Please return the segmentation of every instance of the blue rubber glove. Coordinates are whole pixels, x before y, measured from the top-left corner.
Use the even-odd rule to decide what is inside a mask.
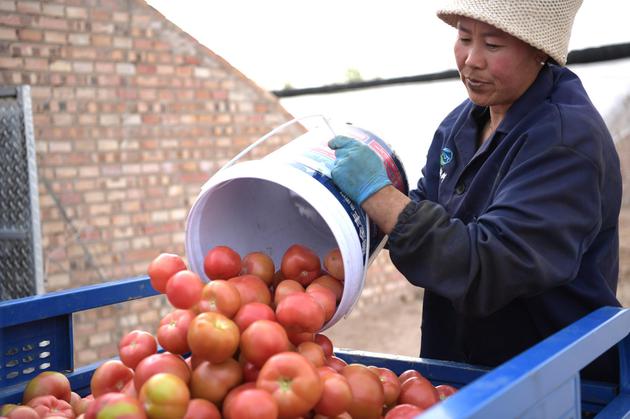
[[[335,151],[336,158],[331,173],[332,178],[335,184],[347,195],[355,202],[360,205],[367,199],[379,190],[386,186],[391,184],[382,161],[374,151],[366,145],[357,140],[342,136],[337,136],[328,142],[328,146]]]

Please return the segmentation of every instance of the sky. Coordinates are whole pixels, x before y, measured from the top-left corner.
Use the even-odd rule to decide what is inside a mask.
[[[426,74],[455,68],[452,50],[456,31],[436,17],[435,12],[442,0],[320,0],[316,2],[289,0],[146,0],[158,11],[257,84],[267,90],[281,89],[288,85],[295,88],[312,87],[345,82],[348,69],[356,69],[364,80]],[[458,80],[442,82],[409,84],[334,94],[312,95],[281,99],[280,103],[295,117],[320,114],[336,122],[348,122],[371,131],[389,143],[403,161],[411,186],[416,185],[434,130],[445,115],[465,98],[465,92]],[[623,0],[585,0],[575,19],[569,50],[630,42],[630,31],[627,27],[627,18],[630,14],[630,2]],[[617,103],[630,93],[630,59],[570,67],[579,75],[593,102],[604,117],[611,114]]]
[[[288,0],[149,0],[147,2],[184,30],[262,87],[271,90],[280,89],[289,84],[293,87],[308,87],[345,82],[347,69],[357,69],[364,80],[421,74],[453,68],[452,45],[455,38],[455,31],[435,16],[435,9],[440,6],[441,0],[391,0],[387,2],[372,0],[320,0],[316,2]],[[630,3],[625,0],[585,0],[576,17],[569,49],[576,49],[630,41],[630,31],[627,27],[627,18],[630,14]]]

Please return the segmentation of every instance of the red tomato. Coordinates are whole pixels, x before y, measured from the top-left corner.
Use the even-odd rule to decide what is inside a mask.
[[[398,404],[388,411],[384,418],[385,419],[414,419],[425,410],[415,405],[409,404]]]
[[[308,285],[316,278],[320,276],[321,266],[319,257],[314,251],[307,247],[299,244],[294,244],[287,249],[282,258],[281,265],[281,269],[283,276],[287,279],[293,279],[299,282],[304,286]]]
[[[287,333],[289,340],[294,346],[298,346],[300,344],[304,342],[313,342],[315,334],[311,332],[291,331],[287,331]]]
[[[248,274],[235,277],[229,279],[228,282],[234,285],[238,289],[242,305],[252,302],[260,302],[264,304],[270,305],[271,301],[271,293],[268,286],[257,276]]]
[[[257,380],[260,370],[260,368],[256,366],[248,360],[241,354],[239,357],[239,363],[240,363],[243,375],[243,382],[254,382]]]
[[[329,289],[334,293],[337,304],[340,302],[343,294],[343,283],[330,275],[323,275],[316,278],[311,285],[314,284],[318,284],[323,286]]]
[[[333,249],[326,254],[324,258],[324,267],[327,272],[333,277],[341,281],[345,280],[344,279],[344,269],[342,256],[339,248]]]
[[[70,402],[71,392],[70,382],[64,374],[54,371],[45,371],[40,373],[29,381],[24,390],[22,403],[25,404],[30,400],[36,397],[41,396],[52,395],[59,399]]]
[[[57,416],[67,418],[74,418],[74,413],[69,402],[59,399],[52,395],[46,395],[44,396],[38,396],[30,400],[27,404],[27,406],[32,408],[42,418],[49,416]],[[11,413],[11,417],[15,417],[15,413]]]
[[[142,359],[157,352],[157,344],[156,339],[150,332],[139,330],[133,330],[125,335],[119,342],[118,349],[120,360],[128,367],[134,369]]]
[[[128,381],[120,392],[126,395],[137,398],[138,395],[135,387],[134,380],[129,380],[131,381]]]
[[[148,273],[152,287],[157,291],[161,293],[166,293],[166,286],[169,279],[176,273],[187,268],[183,259],[178,255],[170,253],[162,253],[152,260],[148,267]]]
[[[283,275],[280,269],[275,271],[272,281],[272,285],[269,287],[272,289],[276,289],[274,288],[278,285],[277,284],[286,279]]]
[[[344,376],[336,372],[329,367],[321,367],[317,369],[323,386],[323,390],[321,398],[315,406],[314,411],[318,414],[334,417],[343,413],[349,408],[352,400],[352,392],[347,380]]]
[[[334,315],[336,311],[336,298],[334,293],[328,288],[324,286],[319,284],[311,283],[306,289],[306,293],[311,295],[322,307],[324,311],[325,315],[325,321],[330,320]]]
[[[140,362],[135,369],[134,382],[135,388],[139,391],[146,380],[157,373],[164,372],[170,373],[178,376],[187,384],[190,380],[191,372],[187,364],[181,356],[167,352],[162,352],[147,357]]]
[[[187,340],[187,336],[189,325],[195,315],[191,310],[176,309],[162,318],[159,324],[157,332],[157,339],[160,345],[167,351],[176,354],[184,354],[190,352]]]
[[[450,385],[446,384],[442,384],[435,387],[438,393],[439,398],[440,400],[444,400],[458,391],[458,389]]]
[[[208,251],[204,259],[204,270],[209,279],[228,279],[236,276],[240,274],[242,267],[241,259],[239,254],[228,246],[216,246]]]
[[[266,254],[262,252],[253,252],[248,254],[243,258],[241,274],[252,274],[261,278],[266,284],[268,286],[272,285],[275,272],[275,268],[273,260]]]
[[[305,293],[293,293],[285,297],[277,306],[275,311],[278,322],[284,326],[289,331],[311,332],[316,334],[322,327],[325,320],[325,313],[321,305],[316,301],[312,295]]]
[[[223,362],[234,355],[239,346],[240,332],[236,323],[222,314],[213,312],[205,312],[197,315],[190,323],[188,333],[188,342],[192,353],[202,359],[215,363],[219,363]]]
[[[408,378],[415,377],[419,377],[424,378],[420,372],[416,370],[412,369],[410,369],[403,371],[399,376],[399,380],[401,384],[405,382]]]
[[[325,357],[324,352],[321,346],[314,342],[310,341],[306,341],[298,344],[297,349],[298,353],[302,354],[305,358],[309,360],[316,368],[321,367],[325,365]]]
[[[317,371],[309,361],[300,354],[293,352],[285,352],[274,355],[268,359],[261,369],[255,386],[272,394],[278,405],[280,418],[299,417],[308,413],[320,399],[323,387]]]
[[[178,272],[171,277],[168,282],[166,288],[166,294],[169,302],[175,307],[181,309],[189,309],[198,304],[201,299],[202,292],[204,284],[197,274],[188,270],[184,270]]]
[[[232,418],[229,413],[229,407],[233,399],[240,393],[246,390],[251,389],[256,389],[256,382],[247,382],[235,387],[229,391],[224,400],[222,406],[222,412],[225,419],[241,419],[239,418]]]
[[[221,415],[219,410],[216,405],[204,399],[192,399],[189,403],[185,415],[182,419],[221,419]]]
[[[277,402],[271,394],[264,390],[254,388],[241,391],[234,395],[226,410],[226,416],[233,418],[275,419],[279,417],[279,410]]]
[[[190,384],[191,393],[194,398],[201,398],[213,402],[219,406],[227,394],[231,389],[242,383],[243,377],[241,366],[234,358],[229,358],[222,363],[213,363],[206,361],[203,362],[193,371]]]
[[[0,412],[2,418],[6,417],[8,419],[40,419],[40,415],[32,408],[28,406],[22,405],[12,405],[8,408],[6,410],[3,404],[3,408]]]
[[[226,280],[213,280],[204,285],[202,291],[201,298],[196,308],[197,312],[218,312],[223,314],[227,317],[232,318],[241,307],[241,298],[238,290],[234,285]]]
[[[342,369],[341,373],[347,380],[352,392],[352,402],[347,410],[353,418],[358,417],[367,419],[372,418],[380,418],[382,414],[384,403],[384,396],[383,387],[378,377],[365,366],[357,363],[348,365]]]
[[[325,362],[325,366],[326,365],[332,368],[339,373],[348,365],[344,360],[333,355],[326,358]]]
[[[143,408],[138,399],[121,393],[111,392],[103,395],[93,400],[86,410],[85,419],[110,418],[119,416],[121,411],[125,411],[125,418],[134,419],[146,419],[146,415]]]
[[[150,377],[142,386],[139,392],[139,400],[147,414],[152,419],[163,419],[182,418],[186,413],[190,399],[190,393],[187,384],[176,375],[169,373],[159,373]]]
[[[383,367],[369,366],[370,370],[375,373],[380,380],[383,387],[385,400],[385,405],[389,406],[393,406],[397,402],[400,392],[401,383],[400,382],[397,375],[391,370]]]
[[[333,344],[332,342],[327,336],[323,334],[317,333],[314,337],[314,342],[318,343],[322,348],[326,357],[330,357],[333,356]]]
[[[251,302],[242,306],[238,311],[232,320],[238,325],[240,331],[242,332],[252,323],[257,320],[267,320],[276,321],[275,313],[269,305],[258,302]]]
[[[70,403],[73,411],[76,416],[80,415],[86,411],[89,404],[89,401],[83,398],[77,393],[73,391],[71,394],[71,398]],[[132,380],[129,381],[132,382]]]
[[[306,292],[304,288],[298,281],[288,279],[284,279],[277,284],[274,291],[274,306],[277,306],[282,299],[288,295],[294,293],[301,293]]]
[[[331,417],[319,414],[316,413],[312,418],[313,419],[353,419],[348,412],[343,412],[342,414]]]
[[[289,340],[286,331],[278,322],[269,320],[256,320],[242,332],[240,340],[240,348],[241,352],[245,358],[259,368],[273,355],[282,352],[289,350]]]
[[[121,392],[125,385],[134,378],[134,371],[118,360],[110,359],[101,364],[94,372],[91,378],[90,385],[91,391],[94,397],[98,397],[109,392]]]
[[[415,405],[423,409],[427,409],[439,401],[439,395],[437,391],[430,381],[423,377],[411,377],[401,384],[400,394],[398,400],[398,404],[406,403]]]

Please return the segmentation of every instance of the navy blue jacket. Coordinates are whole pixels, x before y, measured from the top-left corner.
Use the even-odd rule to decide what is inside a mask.
[[[478,134],[489,116],[488,109],[466,100],[447,116],[436,131],[417,189],[410,193],[412,201],[401,214],[389,240],[390,256],[396,267],[411,283],[424,288],[421,356],[491,366],[496,366],[595,309],[605,305],[620,306],[615,296],[618,276],[618,218],[621,201],[621,177],[618,156],[605,123],[590,101],[578,77],[566,68],[550,65],[542,68],[536,81],[510,108],[492,137],[477,150]],[[612,353],[606,355],[588,378],[614,379],[616,364]]]

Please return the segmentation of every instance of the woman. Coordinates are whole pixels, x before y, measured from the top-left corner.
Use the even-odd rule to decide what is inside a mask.
[[[410,282],[424,288],[421,357],[496,366],[599,307],[620,305],[616,298],[618,266],[618,217],[621,199],[621,176],[615,146],[601,117],[591,103],[577,76],[565,68],[571,26],[581,0],[454,0],[437,12],[440,18],[457,29],[454,51],[457,67],[469,97],[446,117],[436,131],[418,187],[407,197],[392,186],[379,159],[367,147],[354,140],[338,136],[329,142],[337,156],[332,175],[334,182],[366,211],[388,236],[391,260]],[[583,372],[588,379],[616,380],[618,366],[612,350]]]

